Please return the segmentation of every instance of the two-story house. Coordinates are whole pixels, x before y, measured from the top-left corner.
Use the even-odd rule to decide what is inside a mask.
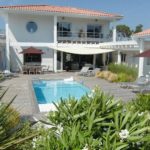
[[[90,10],[77,8],[55,6],[41,5],[27,5],[23,6],[0,6],[0,14],[4,17],[5,21],[6,38],[5,59],[4,57],[5,65],[5,69],[13,71],[17,71],[22,70],[22,66],[26,64],[39,64],[43,66],[48,66],[49,70],[56,72],[59,70],[69,69],[74,70],[80,69],[84,65],[90,65],[99,67],[104,65],[112,59],[114,49],[110,48],[100,48],[100,43],[104,43],[110,40],[116,41],[116,33],[115,22],[123,18],[122,16],[115,14],[108,13],[101,11]],[[110,36],[110,23],[114,22],[114,27],[112,32],[112,36]]]

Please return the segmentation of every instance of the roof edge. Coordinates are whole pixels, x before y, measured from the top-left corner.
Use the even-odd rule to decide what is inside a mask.
[[[31,6],[36,7],[36,6],[39,7],[37,6],[43,7],[41,6],[45,7],[49,7],[47,6],[54,7],[58,7],[62,8],[75,9],[85,11],[91,11],[97,13],[103,13],[108,15],[108,14],[113,16],[110,17],[113,17],[117,19],[121,19],[125,16],[117,14],[104,11],[98,10],[89,9],[83,8],[79,8],[75,7],[65,6],[51,5],[47,5],[41,4],[43,5],[39,4],[40,5],[37,4],[35,5],[10,5],[0,6],[0,9],[9,9],[14,8],[14,9],[18,7],[22,8],[25,7],[33,7]],[[27,10],[29,11],[28,8]],[[41,10],[36,10],[39,11]]]

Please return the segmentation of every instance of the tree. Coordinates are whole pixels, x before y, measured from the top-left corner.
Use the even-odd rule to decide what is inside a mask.
[[[126,37],[130,37],[132,33],[132,32],[129,26],[125,25],[118,25],[117,28],[117,32],[122,34],[122,36]]]
[[[136,26],[134,33],[137,33],[142,31],[143,29],[142,30],[143,26],[144,25],[140,24]]]

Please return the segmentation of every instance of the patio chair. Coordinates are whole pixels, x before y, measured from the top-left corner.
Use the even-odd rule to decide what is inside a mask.
[[[42,71],[43,73],[47,73],[49,70],[50,66],[42,66]]]
[[[35,74],[36,72],[36,68],[34,66],[30,66],[29,69],[29,74]]]
[[[84,75],[82,76],[86,75],[90,67],[82,67],[82,68],[78,74],[79,75]]]
[[[36,74],[42,74],[43,73],[42,68],[41,66],[38,66],[34,69],[36,69]]]
[[[22,73],[24,74],[28,74],[28,67],[27,66],[23,66],[22,69]]]

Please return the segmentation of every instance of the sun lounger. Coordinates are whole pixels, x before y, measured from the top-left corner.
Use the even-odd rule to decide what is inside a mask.
[[[84,75],[82,76],[86,75],[89,69],[89,67],[82,67],[82,68],[78,74],[79,75]]]
[[[135,88],[141,88],[141,87],[146,85],[150,83],[148,82],[150,82],[148,78],[144,76],[142,76],[138,78],[137,79],[135,82],[124,82],[120,84],[120,87],[124,88],[135,89],[133,88],[137,89]]]
[[[84,75],[87,76],[95,76],[100,70],[100,68],[96,68],[92,70],[88,70],[88,72]]]
[[[150,93],[150,84],[149,84],[142,89],[141,90],[140,92],[143,93]]]

